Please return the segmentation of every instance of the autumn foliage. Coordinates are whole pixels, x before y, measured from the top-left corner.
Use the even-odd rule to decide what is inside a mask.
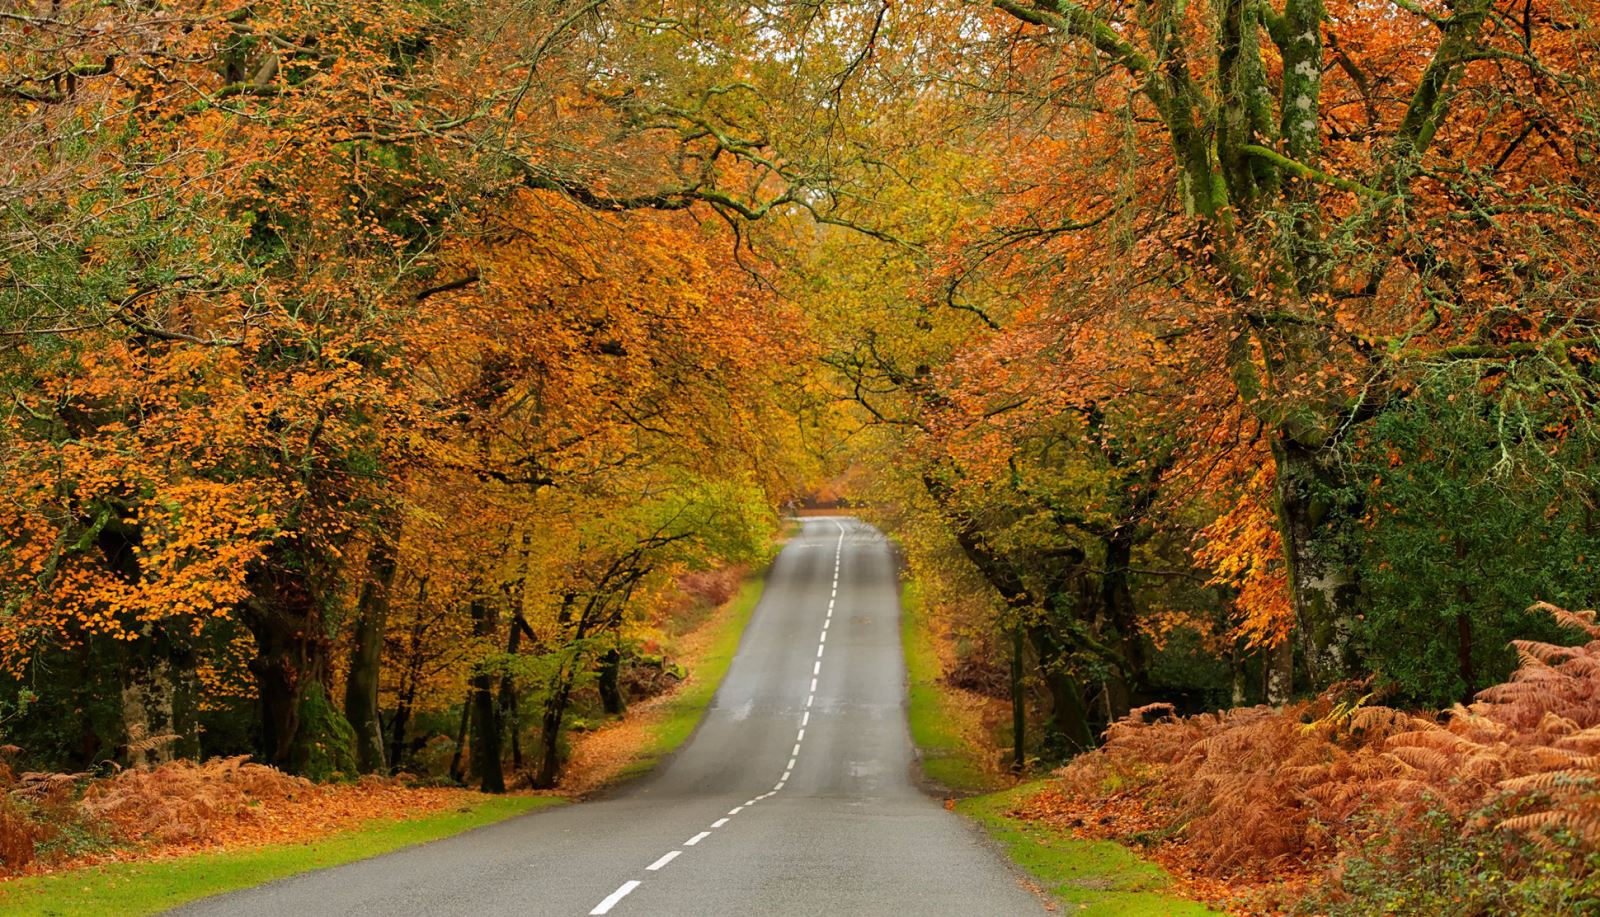
[[[1379,705],[1357,684],[1281,709],[1258,707],[1178,718],[1162,705],[1138,709],[1110,728],[1103,747],[1060,770],[1060,792],[1096,806],[1103,798],[1135,800],[1147,809],[1153,832],[1175,838],[1174,858],[1186,869],[1204,875],[1265,881],[1317,866],[1335,867],[1340,858],[1378,846],[1399,848],[1406,838],[1439,830],[1432,820],[1442,816],[1451,830],[1522,837],[1542,847],[1573,845],[1586,852],[1600,849],[1596,791],[1600,784],[1600,714],[1594,674],[1600,659],[1600,631],[1593,612],[1573,613],[1546,606],[1549,614],[1588,641],[1574,647],[1523,641],[1518,647],[1524,661],[1508,682],[1484,690],[1473,702],[1430,717]]]

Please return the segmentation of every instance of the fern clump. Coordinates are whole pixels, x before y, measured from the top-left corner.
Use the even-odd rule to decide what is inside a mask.
[[[1575,647],[1519,640],[1520,664],[1508,681],[1479,693],[1472,703],[1422,715],[1374,704],[1357,686],[1340,685],[1316,699],[1280,708],[1258,707],[1178,718],[1164,705],[1142,708],[1109,729],[1102,749],[1080,757],[1059,772],[1067,792],[1089,801],[1110,785],[1162,814],[1198,874],[1227,878],[1266,874],[1288,864],[1338,867],[1351,859],[1366,863],[1420,856],[1417,837],[1468,837],[1483,849],[1500,850],[1510,872],[1548,870],[1558,861],[1568,878],[1588,882],[1600,849],[1600,626],[1593,611],[1577,612],[1535,605],[1586,640]]]

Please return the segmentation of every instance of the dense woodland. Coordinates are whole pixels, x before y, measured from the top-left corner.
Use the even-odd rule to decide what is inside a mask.
[[[1558,611],[1600,605],[1600,12],[1590,0],[810,0],[764,4],[622,0],[35,1],[0,8],[0,722],[16,768],[78,771],[238,753],[316,779],[406,771],[494,790],[557,781],[574,704],[624,715],[626,672],[648,665],[651,618],[691,572],[763,563],[782,532],[782,509],[828,483],[905,546],[909,568],[957,618],[960,681],[1014,705],[1000,735],[1018,770],[1045,771],[1110,740],[1065,772],[1090,792],[1140,783],[1181,824],[1239,830],[1215,798],[1285,798],[1267,839],[1230,837],[1213,870],[1325,855],[1376,835],[1336,826],[1396,819],[1525,840],[1494,848],[1501,891],[1537,872],[1558,897],[1593,881],[1600,840],[1600,644],[1591,620]],[[1197,776],[1196,742],[1278,750]],[[454,750],[451,766],[432,773],[415,753],[431,743]],[[1259,704],[1249,715],[1177,718]],[[1308,817],[1319,791],[1342,801]]]

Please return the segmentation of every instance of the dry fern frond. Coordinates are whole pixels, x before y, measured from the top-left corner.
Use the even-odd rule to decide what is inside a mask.
[[[176,761],[148,769],[128,769],[108,779],[95,782],[86,793],[82,805],[87,812],[114,822],[128,837],[175,841],[202,838],[223,820],[252,820],[257,803],[291,798],[297,793],[314,792],[313,783],[249,761],[246,755],[203,762]]]
[[[1600,629],[1593,611],[1573,612],[1542,604],[1534,607],[1591,639],[1576,647],[1522,640],[1514,644],[1523,662],[1508,681],[1481,692],[1470,705],[1456,705],[1437,716],[1417,715],[1367,703],[1371,696],[1355,696],[1358,682],[1281,710],[1261,707],[1145,722],[1150,708],[1112,725],[1102,749],[1079,758],[1060,771],[1068,790],[1092,797],[1112,774],[1123,778],[1122,787],[1172,814],[1172,827],[1203,852],[1201,868],[1219,876],[1289,857],[1305,861],[1330,854],[1339,840],[1377,829],[1390,839],[1401,838],[1440,808],[1467,831],[1498,827],[1547,844],[1552,832],[1563,831],[1593,849],[1600,849]],[[1522,796],[1538,810],[1499,821],[1486,817],[1493,803]]]

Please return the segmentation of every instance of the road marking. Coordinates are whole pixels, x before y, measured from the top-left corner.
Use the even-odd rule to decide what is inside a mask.
[[[603,915],[609,912],[618,902],[641,884],[638,880],[629,880],[623,884],[615,891],[588,913],[592,915]]]
[[[666,854],[650,865],[645,868],[649,871],[656,871],[661,869],[681,854],[682,850],[674,850]]]
[[[807,701],[790,760],[781,778],[770,791],[748,800],[741,806],[737,806],[711,824],[711,829],[721,828],[744,809],[781,791],[792,775],[810,718],[810,708],[814,703],[820,668],[832,615],[835,609],[841,570],[843,545],[848,529],[842,522],[834,520],[841,533],[835,551],[835,568],[833,573],[830,597],[819,638],[819,644]],[[589,914],[602,915],[609,913],[616,904],[641,885],[639,880],[629,880],[604,899]],[[683,853],[680,848],[665,854],[647,867],[647,871],[659,871]],[[709,830],[699,833],[684,842],[683,847],[692,847],[711,835]]]

